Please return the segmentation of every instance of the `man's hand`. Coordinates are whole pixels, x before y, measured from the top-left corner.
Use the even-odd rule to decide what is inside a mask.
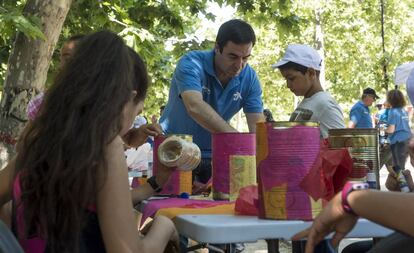
[[[154,137],[159,135],[162,134],[162,130],[160,125],[156,123],[151,123],[153,124],[147,124],[143,125],[138,128],[133,128],[128,131],[123,137],[123,141],[124,141],[126,145],[133,147],[138,147],[145,143],[148,137],[150,136],[154,136]]]

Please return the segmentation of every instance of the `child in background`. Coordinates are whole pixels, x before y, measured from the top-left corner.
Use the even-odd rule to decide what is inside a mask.
[[[345,128],[345,125],[342,111],[338,104],[332,96],[322,88],[319,77],[322,60],[316,50],[307,45],[292,44],[287,47],[284,57],[278,62],[271,67],[278,68],[287,82],[287,87],[297,96],[303,96],[304,98],[292,114],[289,121],[314,121],[320,123],[321,138],[328,138],[328,129]]]

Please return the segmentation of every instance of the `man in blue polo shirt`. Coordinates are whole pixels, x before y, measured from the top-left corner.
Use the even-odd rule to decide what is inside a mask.
[[[259,81],[255,72],[247,63],[256,40],[254,31],[249,24],[241,20],[233,19],[222,24],[218,32],[214,49],[209,51],[192,51],[183,56],[178,63],[171,82],[168,102],[159,123],[166,134],[188,134],[193,136],[193,140],[200,148],[202,152],[202,161],[199,167],[193,171],[194,180],[205,184],[211,176],[211,134],[221,132],[238,132],[228,122],[242,107],[246,117],[250,133],[255,131],[257,121],[264,121],[262,97],[262,91]]]
[[[371,106],[375,100],[379,98],[376,94],[375,90],[371,88],[367,88],[363,90],[363,94],[360,101],[357,102],[352,108],[350,112],[350,120],[348,126],[350,128],[373,128],[372,118],[370,113],[369,106]]]

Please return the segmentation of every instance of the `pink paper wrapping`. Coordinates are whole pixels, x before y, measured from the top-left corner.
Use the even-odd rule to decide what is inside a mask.
[[[183,171],[177,169],[171,173],[170,177],[163,187],[163,189],[159,194],[178,195],[184,192],[191,194],[192,188],[192,171]],[[159,163],[158,154],[158,148],[160,145],[168,136],[158,136],[154,138],[153,162],[153,175],[156,175],[157,168]],[[185,136],[183,135],[185,139],[186,138],[193,138],[190,136]]]
[[[231,178],[232,174],[236,174],[237,172],[230,173],[231,160],[237,157],[248,156],[253,157],[253,163],[256,152],[256,138],[254,133],[217,133],[212,135],[212,162],[213,192],[228,194],[230,194],[231,180],[233,180],[233,187],[238,188],[238,189],[256,182],[256,178],[252,180],[245,177],[249,177],[249,171],[243,171],[244,175],[238,175],[239,178]],[[245,164],[241,164],[242,169],[250,170],[250,168]],[[255,176],[255,167],[254,164],[250,173]]]
[[[311,198],[300,186],[301,182],[311,169],[318,155],[320,146],[320,132],[318,127],[298,126],[274,129],[272,123],[257,123],[257,171],[259,191],[259,217],[269,219],[306,220],[311,220],[314,216],[319,204],[321,209],[321,203],[312,203]]]

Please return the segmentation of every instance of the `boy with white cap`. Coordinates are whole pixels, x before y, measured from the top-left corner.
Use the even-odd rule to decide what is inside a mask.
[[[320,123],[320,129],[322,138],[328,138],[328,129],[345,128],[344,118],[341,109],[333,97],[329,93],[324,91],[321,85],[319,78],[320,70],[322,62],[321,58],[316,50],[307,45],[296,44],[292,44],[287,47],[284,57],[278,62],[272,65],[273,68],[278,68],[287,82],[287,87],[297,96],[304,96],[304,98],[292,114],[289,121],[316,121]]]

